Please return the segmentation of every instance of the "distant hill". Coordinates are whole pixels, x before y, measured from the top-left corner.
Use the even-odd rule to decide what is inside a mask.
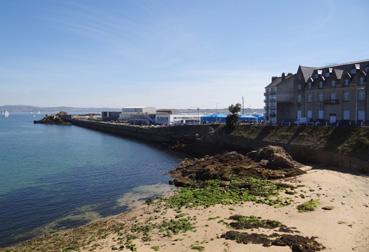
[[[6,110],[10,112],[36,112],[40,111],[42,113],[53,113],[61,111],[64,111],[70,113],[80,113],[108,111],[119,111],[122,109],[118,108],[88,108],[68,107],[63,106],[57,107],[43,107],[24,105],[2,105],[4,106],[0,106],[0,111],[4,111]]]

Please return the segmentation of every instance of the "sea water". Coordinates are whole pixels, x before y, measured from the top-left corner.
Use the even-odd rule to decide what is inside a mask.
[[[0,116],[0,246],[5,246],[29,238],[42,232],[47,232],[82,225],[98,218],[119,213],[129,208],[129,203],[146,197],[146,192],[149,196],[167,190],[165,186],[169,179],[166,173],[178,163],[181,156],[143,143],[74,126],[64,126],[33,124],[33,120],[40,119],[41,115],[35,115],[28,113],[12,114],[7,118]]]

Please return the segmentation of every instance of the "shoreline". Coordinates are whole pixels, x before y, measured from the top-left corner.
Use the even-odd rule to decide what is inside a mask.
[[[242,244],[221,238],[222,233],[230,229],[225,223],[229,222],[229,217],[234,214],[251,215],[279,221],[287,226],[296,228],[303,236],[318,236],[317,240],[325,246],[327,251],[354,251],[364,252],[369,245],[369,225],[365,218],[368,212],[369,196],[366,191],[369,178],[365,176],[358,176],[331,170],[313,169],[306,174],[282,180],[296,185],[301,184],[301,194],[291,195],[283,195],[294,199],[294,203],[288,206],[277,208],[268,205],[245,202],[241,204],[223,205],[217,205],[206,208],[186,208],[179,211],[154,204],[147,204],[143,203],[128,211],[117,215],[102,219],[80,227],[51,234],[17,245],[12,248],[2,248],[0,251],[32,251],[28,249],[39,248],[37,251],[60,251],[61,247],[52,247],[56,236],[70,237],[70,243],[77,242],[74,240],[83,238],[90,242],[87,246],[67,247],[65,251],[105,251],[120,250],[117,244],[126,234],[119,235],[138,223],[159,222],[165,220],[187,218],[193,223],[193,230],[169,236],[164,236],[157,230],[151,230],[150,240],[144,241],[140,239],[124,240],[125,248],[120,251],[243,251],[247,249],[254,251],[290,251],[288,247],[273,246],[266,248],[257,244]],[[319,199],[322,205],[313,212],[299,213],[295,207],[308,199]],[[331,206],[332,210],[322,210],[324,206]],[[134,243],[136,250],[126,249]],[[267,234],[270,230],[263,230]],[[167,193],[166,198],[171,194]]]

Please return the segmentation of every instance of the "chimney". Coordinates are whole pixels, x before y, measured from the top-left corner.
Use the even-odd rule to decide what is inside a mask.
[[[272,82],[276,80],[278,77],[276,76],[272,76],[271,80]]]
[[[285,73],[283,71],[282,76],[282,81],[286,80],[285,79]]]

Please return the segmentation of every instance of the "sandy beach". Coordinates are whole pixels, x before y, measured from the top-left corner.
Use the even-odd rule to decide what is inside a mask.
[[[9,251],[31,251],[36,248],[40,251],[133,251],[264,251],[292,251],[289,246],[276,246],[264,247],[259,244],[245,244],[221,238],[221,234],[233,229],[226,223],[230,222],[229,217],[233,215],[256,216],[265,219],[275,220],[294,230],[301,236],[314,237],[325,247],[325,251],[354,251],[365,252],[369,251],[369,223],[367,219],[369,212],[369,177],[329,170],[313,169],[306,174],[296,177],[283,180],[297,186],[294,194],[283,195],[294,200],[290,205],[278,208],[271,206],[249,202],[233,205],[217,205],[206,208],[201,207],[193,208],[184,208],[180,211],[164,207],[160,204],[140,204],[130,211],[77,229],[58,232],[58,236],[70,237],[72,244],[80,236],[87,240],[82,247],[72,247],[60,248],[54,240],[47,236],[33,243],[27,243],[14,248]],[[156,229],[150,230],[150,239],[131,238],[127,247],[127,240],[122,241],[134,226],[144,225],[148,223],[158,223],[187,217],[193,225],[193,229],[168,236]],[[296,206],[311,199],[320,200],[320,205],[313,211],[299,213]],[[244,231],[264,234],[272,234],[275,230],[258,228]],[[105,229],[103,236],[91,235],[92,228],[97,230],[102,227]],[[79,236],[81,232],[86,235]],[[328,211],[321,208],[328,208]],[[126,244],[120,247],[119,244]],[[132,245],[132,249],[128,249]]]

